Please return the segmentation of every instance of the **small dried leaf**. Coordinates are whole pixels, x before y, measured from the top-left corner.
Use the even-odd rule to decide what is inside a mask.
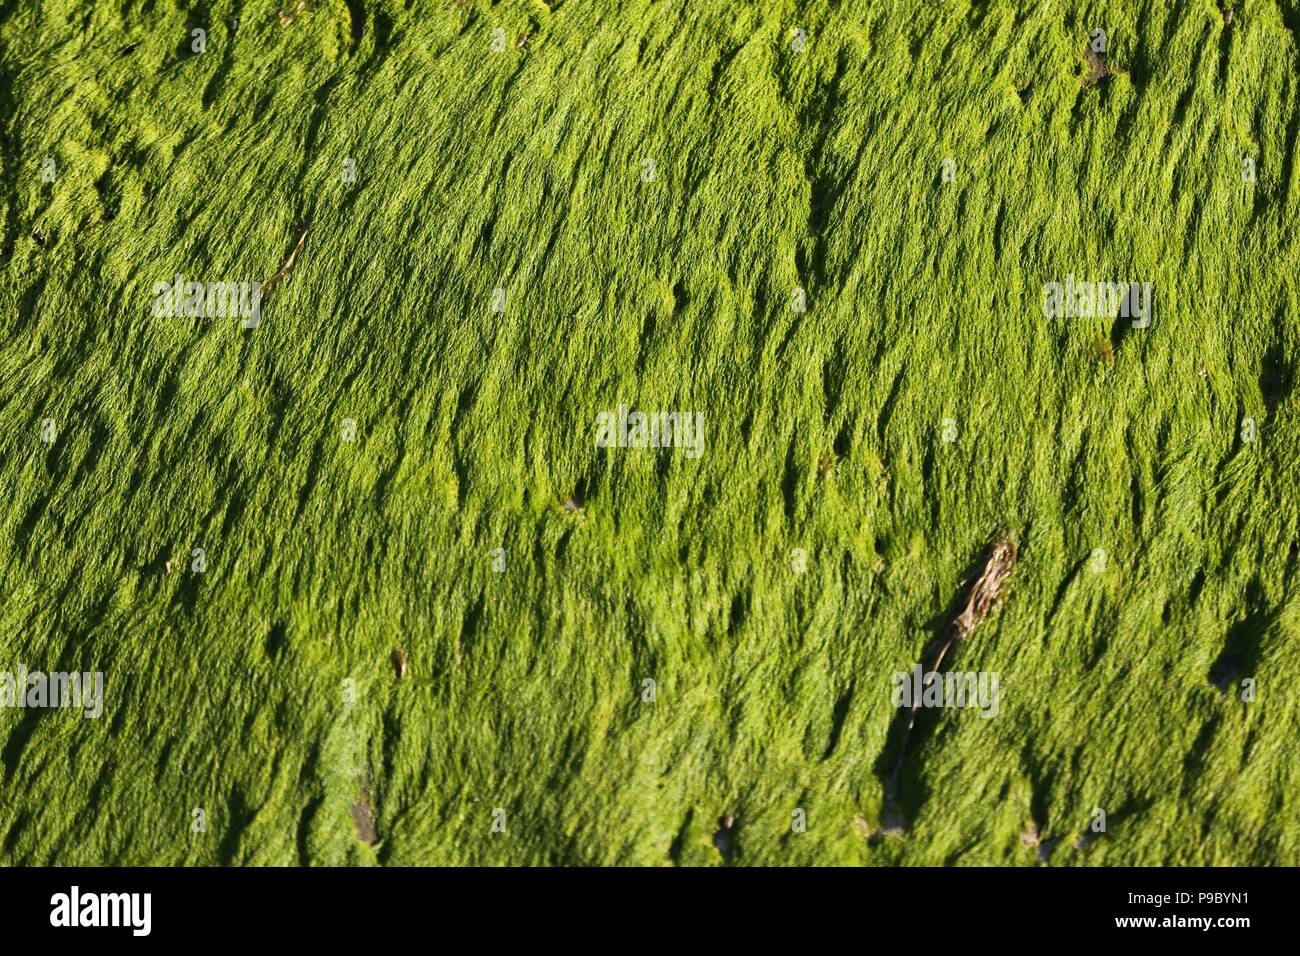
[[[351,806],[351,815],[357,834],[357,840],[369,846],[373,846],[377,838],[370,801],[368,781],[363,780],[360,794],[356,802]]]
[[[308,7],[307,0],[299,0],[294,4],[288,5],[281,9],[278,14],[280,26],[286,28],[300,15],[306,11]]]
[[[1094,51],[1090,45],[1085,47],[1085,56],[1088,66],[1088,73],[1084,80],[1084,85],[1091,85],[1102,81],[1109,75],[1108,71],[1099,54]]]

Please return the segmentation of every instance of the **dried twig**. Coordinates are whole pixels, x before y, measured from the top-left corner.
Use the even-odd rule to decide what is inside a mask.
[[[1003,587],[1017,560],[1017,549],[1014,539],[1005,533],[998,537],[991,548],[981,573],[969,593],[965,607],[952,623],[950,636],[939,650],[927,672],[936,672],[949,651],[963,643],[986,616],[1000,606],[1005,597]],[[907,746],[921,706],[920,694],[911,704],[900,748],[899,758],[888,784],[886,796],[892,800],[897,794],[898,782],[907,754]]]
[[[277,284],[289,275],[295,265],[297,259],[303,248],[307,234],[311,227],[310,219],[305,226],[294,248],[277,273],[270,278],[262,282],[261,289],[263,293],[268,292]]]
[[[982,573],[971,590],[967,606],[954,622],[954,635],[947,646],[964,641],[985,616],[997,607],[1004,598],[1002,587],[1014,566],[1017,558],[1017,549],[1014,540],[1004,533],[994,544]]]

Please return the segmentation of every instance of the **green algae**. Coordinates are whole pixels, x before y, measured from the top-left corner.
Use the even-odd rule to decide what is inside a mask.
[[[1298,13],[1292,3],[1242,2],[1228,31],[1214,3],[841,3],[313,2],[282,27],[277,3],[93,5],[15,0],[0,15],[0,338],[0,588],[0,666],[105,672],[105,716],[0,708],[0,863],[272,864],[717,863],[716,820],[735,815],[727,862],[746,864],[1025,864],[1040,860],[1039,833],[1053,864],[1296,864],[1298,682],[1296,333]],[[881,791],[893,759],[890,676],[920,659],[992,534],[1007,527],[1021,542],[1009,600],[961,654],[961,667],[1002,675],[998,719],[958,711],[922,715],[901,786],[905,831],[892,833]],[[292,275],[266,296],[260,326],[150,314],[156,281],[261,281],[279,270],[308,218],[313,225]],[[1043,316],[1042,288],[1069,275],[1153,283],[1151,326]],[[703,412],[705,452],[596,447],[597,416],[618,406]],[[1100,25],[1119,76],[1085,87],[1083,45]],[[351,814],[365,789],[378,840],[360,843]],[[398,682],[390,658],[400,646],[410,669]],[[1101,807],[1107,832],[1081,841]]]

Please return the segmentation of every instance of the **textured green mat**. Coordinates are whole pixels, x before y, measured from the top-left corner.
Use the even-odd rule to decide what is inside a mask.
[[[0,595],[0,669],[103,671],[105,713],[0,708],[0,863],[1300,864],[1297,335],[1300,4],[1244,0],[1228,29],[1215,2],[528,2],[320,2],[108,5],[10,0],[0,12]],[[900,731],[890,687],[949,621],[973,565],[1004,528],[1021,544],[1005,606],[979,626],[953,666],[1001,675],[997,718],[957,709],[923,712],[901,777],[901,829],[883,805]],[[152,315],[155,282],[263,281],[279,269],[311,222],[294,270],[261,301],[261,323]],[[1044,316],[1044,285],[1071,277],[1153,285],[1152,323]],[[703,414],[703,451],[597,447],[598,415],[620,407]],[[1102,27],[1115,76],[1085,87],[1084,45]]]

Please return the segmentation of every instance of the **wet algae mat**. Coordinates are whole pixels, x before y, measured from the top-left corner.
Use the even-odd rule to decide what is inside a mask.
[[[0,864],[1295,864],[1300,862],[1297,325],[1300,201],[1300,3],[1243,0],[1230,20],[1212,0],[1113,2],[539,2],[335,0],[193,4],[11,0],[0,17]],[[1017,549],[996,601],[942,667],[997,681],[991,706],[920,707],[908,735],[897,682],[947,636],[1001,534]],[[53,672],[102,674],[102,714],[51,705]]]

